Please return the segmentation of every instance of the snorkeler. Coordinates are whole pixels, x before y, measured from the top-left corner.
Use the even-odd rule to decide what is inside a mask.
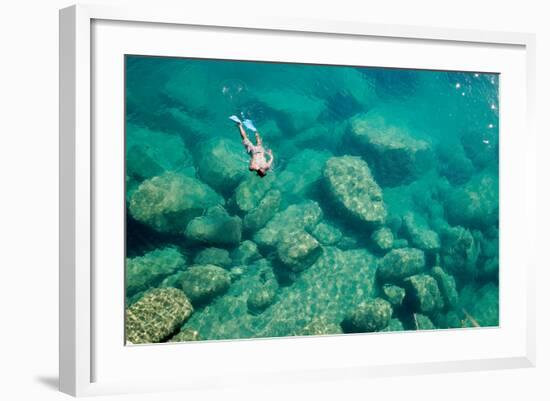
[[[254,171],[261,177],[265,176],[268,170],[272,169],[273,159],[273,155],[271,150],[264,149],[262,140],[256,128],[255,128],[251,120],[244,120],[244,124],[237,116],[234,115],[229,117],[232,121],[236,122],[239,129],[242,140],[242,142],[251,158],[249,165],[249,170]],[[253,144],[248,137],[243,127],[243,124],[249,129],[255,133],[256,145]],[[266,159],[265,153],[269,154],[270,159],[268,162]]]

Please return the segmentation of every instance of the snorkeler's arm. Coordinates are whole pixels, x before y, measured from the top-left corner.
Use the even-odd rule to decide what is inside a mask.
[[[265,152],[270,156],[270,160],[267,163],[270,169],[271,167],[274,159],[273,154],[271,149],[269,149]]]

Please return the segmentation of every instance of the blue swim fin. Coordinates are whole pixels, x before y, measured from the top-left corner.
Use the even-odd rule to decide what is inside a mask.
[[[254,125],[250,119],[246,119],[245,121],[244,119],[243,125],[250,130],[254,132],[257,132],[257,130]]]
[[[235,115],[233,115],[228,118],[236,123],[240,124],[242,123],[240,119]]]

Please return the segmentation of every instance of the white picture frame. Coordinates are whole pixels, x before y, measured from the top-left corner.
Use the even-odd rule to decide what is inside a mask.
[[[79,5],[60,10],[60,390],[74,396],[179,389],[195,389],[229,385],[245,385],[250,382],[283,383],[298,380],[325,380],[330,377],[359,379],[365,377],[535,366],[534,263],[530,250],[534,243],[535,211],[535,139],[532,127],[534,106],[534,35],[522,33],[492,32],[407,26],[369,24],[365,22],[301,20],[264,17],[228,18],[221,16],[189,15],[183,10],[166,10],[158,8],[114,8],[107,6]],[[117,181],[107,182],[98,178],[111,167],[112,154],[107,149],[104,138],[96,142],[93,127],[100,126],[103,106],[102,89],[92,86],[93,77],[101,71],[110,54],[118,57],[127,45],[120,32],[136,29],[131,34],[140,36],[139,30],[150,29],[140,40],[142,47],[159,45],[154,54],[170,55],[174,48],[158,39],[187,27],[215,30],[217,35],[244,34],[262,34],[266,41],[295,36],[305,41],[340,39],[345,53],[345,41],[382,40],[388,46],[405,40],[411,46],[436,46],[441,53],[437,65],[443,69],[461,69],[461,65],[449,54],[479,52],[478,67],[513,77],[503,85],[503,143],[501,151],[501,199],[508,199],[500,213],[503,219],[501,245],[506,265],[519,265],[522,270],[503,269],[501,283],[508,291],[501,291],[501,312],[514,314],[514,322],[505,319],[499,328],[449,332],[409,333],[405,339],[399,334],[331,336],[327,337],[255,340],[133,347],[131,356],[124,347],[122,338],[116,337],[115,350],[103,340],[110,335],[105,328],[114,323],[101,312],[108,301],[123,299],[119,288],[105,288],[106,275],[96,273],[97,263],[113,253],[98,254],[97,234],[105,227],[99,219],[107,215],[96,192],[122,194]],[[360,353],[351,352],[348,361],[335,356],[342,347],[363,347],[375,342],[378,349],[395,341],[397,350],[409,343],[418,348],[439,340],[456,343],[455,357],[443,354],[438,358],[434,355],[421,360],[413,351],[406,359],[372,354],[370,360]],[[171,375],[158,366],[171,366],[171,354],[183,352],[197,368]],[[205,360],[215,360],[221,354],[228,358],[240,356],[242,366],[220,366],[218,371],[211,371]],[[158,370],[140,376],[135,372],[124,375],[118,363],[135,366],[141,362]],[[429,67],[436,62],[420,57],[407,63],[389,60],[382,64],[397,63],[403,67]],[[484,65],[482,54],[489,49],[495,49],[496,58]],[[113,64],[113,77],[108,71],[94,82],[121,77]],[[259,56],[242,51],[236,58],[259,57],[270,58],[268,51]],[[303,357],[289,362],[277,358],[285,353]],[[466,351],[463,344],[488,344],[483,348]],[[289,46],[287,60],[293,60],[300,49]],[[271,365],[265,367],[255,358],[260,352]],[[510,226],[522,232],[523,239],[505,230]],[[116,131],[110,131],[116,147],[121,143]],[[507,108],[506,102],[513,92],[516,98]],[[98,290],[107,301],[98,303]],[[110,108],[118,110],[116,95]],[[521,134],[513,136],[507,125]],[[452,53],[446,52],[445,46],[453,46]]]

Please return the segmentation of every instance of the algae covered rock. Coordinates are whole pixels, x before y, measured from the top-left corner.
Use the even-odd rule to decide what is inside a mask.
[[[329,321],[323,316],[319,317],[315,317],[301,329],[294,334],[299,336],[316,335],[330,335],[341,334],[343,333],[342,329],[340,325]]]
[[[275,301],[276,293],[276,287],[268,285],[262,285],[264,286],[259,286],[251,291],[247,299],[247,304],[249,312],[253,314],[258,314],[264,311],[268,307]]]
[[[377,180],[384,186],[393,186],[406,184],[416,179],[430,169],[433,164],[433,151],[430,143],[422,139],[416,138],[411,133],[406,126],[396,121],[392,122],[383,113],[376,110],[372,110],[365,114],[360,114],[353,117],[350,124],[349,133],[352,142],[366,153],[366,158],[369,163],[373,162]]]
[[[182,273],[179,279],[179,284],[181,288],[193,303],[203,304],[209,302],[215,297],[223,293],[228,289],[231,282],[230,273],[221,267],[213,265],[199,265],[192,266]]]
[[[192,168],[193,162],[191,155],[185,146],[181,138],[177,136],[154,130],[141,126],[130,123],[126,127],[126,172],[129,177],[139,182],[145,179],[160,175],[167,171],[176,171],[188,168]]]
[[[387,301],[380,298],[374,298],[376,299],[361,303],[350,315],[345,322],[344,325],[354,332],[370,332],[379,331],[385,328],[389,324],[393,311],[390,303]]]
[[[314,227],[311,233],[320,243],[326,246],[334,245],[338,243],[342,238],[342,232],[337,228],[325,222],[321,222]]]
[[[390,284],[386,284],[382,286],[382,292],[386,300],[392,304],[392,306],[400,306],[405,298],[406,292],[404,288],[394,285]]]
[[[261,200],[256,207],[248,212],[244,217],[243,224],[244,229],[250,232],[253,232],[258,230],[265,226],[268,221],[278,212],[281,201],[281,194],[279,190],[270,190]]]
[[[460,292],[459,301],[459,305],[465,315],[464,323],[468,327],[472,327],[478,325],[484,327],[495,326],[499,326],[499,290],[497,285],[493,283],[489,283],[481,287],[470,285],[465,286]]]
[[[410,301],[418,311],[427,314],[431,313],[444,307],[444,302],[442,297],[436,280],[428,274],[418,274],[407,278],[404,281]]]
[[[243,212],[248,212],[258,207],[260,202],[271,188],[274,180],[274,175],[269,174],[264,177],[260,177],[256,174],[250,174],[242,181],[235,190],[233,201],[239,210]]]
[[[162,175],[143,181],[132,195],[129,201],[129,212],[133,218],[159,232],[176,234],[183,233],[187,225],[191,219],[202,214],[207,208],[225,203],[223,199],[211,188],[194,178],[179,174],[168,172]]]
[[[205,215],[197,217],[190,221],[185,230],[185,236],[190,240],[204,243],[220,245],[236,245],[241,241],[242,231],[242,220],[237,216],[229,216],[223,207],[217,207],[209,209]]]
[[[425,219],[417,213],[409,212],[403,216],[403,227],[412,245],[417,248],[427,251],[435,251],[440,248],[440,240],[438,234],[434,231],[430,229]]]
[[[169,342],[178,342],[195,341],[199,341],[200,337],[198,331],[192,329],[184,328],[169,340]]]
[[[414,313],[413,316],[414,323],[417,330],[430,330],[435,329],[437,328],[428,316],[418,313]]]
[[[418,249],[412,248],[401,248],[399,249],[395,249],[386,254],[379,262],[378,275],[381,282],[388,282],[399,281],[413,275],[421,272],[425,267],[425,259],[424,252]]]
[[[197,161],[199,178],[207,184],[221,193],[228,193],[236,187],[248,171],[246,167],[245,154],[242,145],[235,141],[222,138],[218,138],[207,141],[199,147],[199,155]]]
[[[315,262],[321,253],[322,249],[318,241],[313,236],[302,230],[297,230],[293,231],[285,231],[277,244],[277,254],[280,260],[286,267],[295,272],[303,270]]]
[[[261,258],[261,254],[259,253],[257,245],[253,241],[245,240],[236,248],[231,252],[231,257],[234,264],[239,265],[245,265],[250,263]]]
[[[292,232],[301,229],[308,231],[314,228],[321,219],[323,215],[322,211],[317,202],[311,201],[306,201],[301,203],[292,205],[283,211],[278,213],[268,222],[266,226],[257,232],[254,236],[254,242],[262,246],[275,246],[285,232]]]
[[[476,228],[485,228],[498,223],[499,199],[499,192],[498,173],[489,170],[474,176],[465,185],[454,190],[446,200],[445,206],[445,210],[449,220],[452,225],[458,225]]]
[[[148,291],[145,295],[126,310],[126,339],[133,344],[156,343],[164,341],[172,335],[185,321],[193,313],[193,307],[183,291],[173,288],[165,288],[163,289],[155,289]]]
[[[386,227],[381,227],[373,232],[370,238],[376,249],[380,251],[387,251],[393,248],[394,242],[394,237],[392,232],[390,228]]]
[[[201,250],[193,260],[194,264],[201,265],[205,265],[210,264],[225,267],[230,266],[232,262],[228,250],[212,247]]]
[[[278,174],[275,184],[286,199],[290,200],[299,201],[314,191],[323,174],[323,169],[327,160],[332,156],[330,152],[326,151],[318,151],[310,149],[305,149],[300,151],[289,160],[283,171]]]
[[[126,258],[126,291],[128,295],[150,288],[164,278],[185,267],[185,260],[183,256],[177,249],[168,247],[167,248],[154,250],[140,257],[130,258]]]
[[[434,277],[438,284],[440,291],[445,302],[448,308],[454,308],[456,305],[458,300],[458,296],[455,279],[452,275],[448,274],[439,266],[434,266],[431,270],[430,274]]]
[[[405,329],[402,322],[398,319],[396,318],[392,318],[384,329],[383,329],[379,331],[385,332],[389,332],[404,331]]]
[[[383,201],[382,191],[374,179],[367,163],[358,157],[350,156],[344,156],[330,158],[325,165],[324,174],[325,183],[330,194],[337,204],[341,207],[352,217],[358,221],[370,225],[382,224],[385,220],[387,215],[386,207]]]
[[[477,262],[480,252],[480,246],[478,242],[473,236],[471,231],[460,226],[449,227],[442,230],[441,235],[442,244],[441,251],[441,265],[447,271],[458,277],[471,277],[475,275]]]

